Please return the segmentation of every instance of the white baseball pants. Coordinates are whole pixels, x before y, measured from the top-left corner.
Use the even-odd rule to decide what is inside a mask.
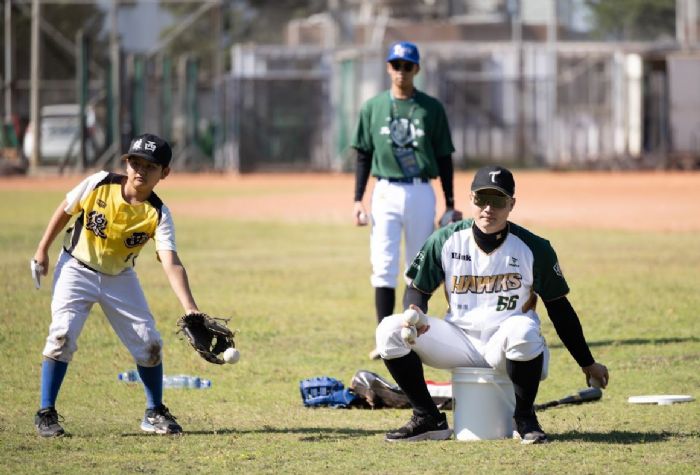
[[[138,365],[149,367],[157,366],[161,361],[162,341],[149,308],[135,271],[128,269],[116,276],[102,274],[88,269],[63,250],[59,257],[54,274],[53,293],[51,308],[52,320],[43,353],[45,357],[69,363],[78,348],[77,341],[94,303],[99,303],[116,334],[132,355]]]
[[[371,283],[372,287],[381,287],[396,288],[399,271],[402,228],[405,236],[404,260],[407,268],[426,240],[434,230],[436,200],[434,191],[430,183],[393,183],[386,180],[377,180],[373,190],[371,205],[372,228],[370,235],[370,259],[372,267]]]
[[[501,373],[506,374],[506,359],[517,361],[529,361],[544,353],[544,358],[541,381],[546,378],[548,372],[549,352],[540,330],[539,323],[525,316],[513,316],[504,321],[491,335],[484,338],[467,332],[459,327],[440,318],[428,317],[430,327],[428,331],[417,338],[415,345],[410,345],[401,338],[401,330],[403,326],[403,314],[395,314],[382,319],[376,330],[376,347],[383,359],[395,359],[406,355],[412,350],[416,352],[424,364],[439,369],[451,369],[459,367],[490,367]]]

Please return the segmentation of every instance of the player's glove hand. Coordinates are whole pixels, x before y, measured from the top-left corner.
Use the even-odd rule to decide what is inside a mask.
[[[451,223],[459,221],[462,219],[462,212],[451,208],[445,211],[438,222],[438,226],[441,228],[446,226]]]
[[[215,318],[203,313],[190,313],[179,318],[177,324],[180,328],[177,333],[183,333],[189,342],[202,358],[211,363],[218,364],[224,364],[225,362],[221,356],[226,349],[231,348],[235,348],[234,333],[227,326],[228,319]]]

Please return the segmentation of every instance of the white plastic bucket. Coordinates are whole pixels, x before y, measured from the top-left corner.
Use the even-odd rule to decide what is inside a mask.
[[[457,440],[486,440],[511,438],[513,431],[513,413],[515,405],[515,398],[513,386],[507,375],[496,373],[492,368],[459,367],[452,370],[453,415],[454,419],[453,427]]]

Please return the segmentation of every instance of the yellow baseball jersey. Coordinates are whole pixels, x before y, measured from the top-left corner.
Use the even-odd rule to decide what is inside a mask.
[[[176,251],[172,218],[168,209],[156,194],[152,193],[146,202],[136,205],[129,204],[124,200],[121,186],[126,176],[103,171],[89,176],[67,194],[65,212],[72,215],[78,215],[73,226],[68,229],[64,238],[64,249],[76,259],[91,269],[105,274],[116,275],[128,268],[134,267],[136,258],[143,247],[151,238],[156,241],[156,251],[167,250]]]

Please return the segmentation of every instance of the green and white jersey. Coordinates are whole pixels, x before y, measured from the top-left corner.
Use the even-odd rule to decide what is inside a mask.
[[[489,255],[476,245],[472,229],[473,219],[468,219],[449,225],[434,232],[425,243],[406,273],[418,290],[432,294],[443,282],[449,306],[445,319],[470,332],[487,332],[512,315],[525,315],[539,322],[539,318],[535,311],[536,295],[547,301],[566,295],[569,289],[558,263],[556,253],[548,241],[509,221],[507,229],[508,234],[504,242]]]
[[[393,147],[398,146],[412,148],[421,171],[420,176],[424,178],[436,178],[439,174],[437,158],[452,154],[454,150],[446,114],[442,105],[438,100],[418,90],[411,99],[403,100],[392,99],[390,92],[385,91],[365,102],[361,110],[357,128],[352,144],[353,148],[372,154],[371,175],[386,178],[403,178],[404,174],[395,157]]]

